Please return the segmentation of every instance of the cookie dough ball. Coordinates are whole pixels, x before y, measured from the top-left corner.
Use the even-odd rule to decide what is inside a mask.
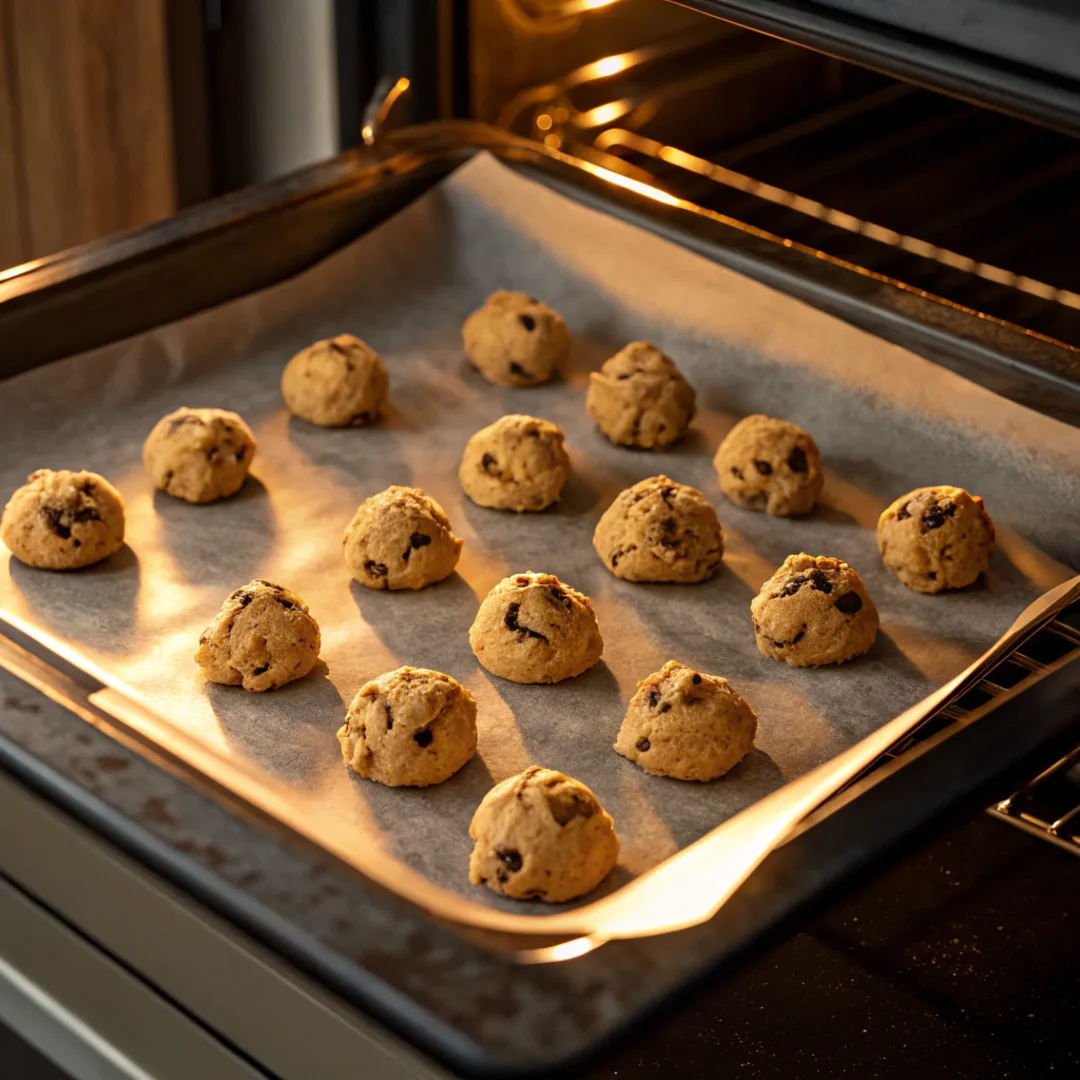
[[[545,382],[563,365],[570,352],[570,334],[563,319],[554,311],[538,300],[524,293],[501,290],[490,295],[485,304],[466,319],[463,328],[464,348],[471,362],[488,381],[498,385],[512,387],[532,386]]]
[[[308,674],[316,663],[321,643],[319,627],[300,597],[281,586],[263,579],[257,579],[229,595],[211,624],[200,637],[195,659],[209,681],[230,685],[242,685],[245,690],[259,692],[274,689]]]
[[[619,846],[613,822],[589,787],[554,770],[534,766],[498,784],[487,793],[473,816],[468,834],[476,843],[470,858],[469,877],[472,884],[483,884],[496,893],[518,899],[538,899],[550,902],[568,901],[591,891],[605,878],[617,862]]]
[[[547,421],[524,415],[507,415],[473,435],[467,443],[459,469],[459,477],[466,495],[480,506],[521,512],[542,510],[558,500],[570,473],[570,461],[565,449],[565,436],[558,427]]]
[[[365,500],[359,507],[344,533],[344,558],[351,574],[358,583],[374,589],[419,589],[444,579],[455,569],[464,542],[451,531],[449,519],[439,504],[419,488],[392,486],[384,491]]]
[[[154,426],[143,447],[143,462],[155,485],[169,494],[193,503],[208,503],[233,494],[243,485],[256,450],[255,438],[246,423],[234,412],[213,408],[194,409],[183,407],[164,417]]]
[[[961,488],[949,486],[934,486],[916,489],[899,498],[882,513],[877,526],[878,545],[884,564],[909,588],[925,594],[968,586],[987,570],[995,542],[995,528],[980,499]]]
[[[843,662],[866,652],[874,642],[879,624],[878,613],[859,574],[845,562],[829,557],[799,554],[789,556],[750,604],[758,649],[765,655],[797,667],[811,667]]]
[[[476,703],[471,693],[452,677],[432,670],[404,666],[366,683],[352,699],[344,724],[337,733],[345,763],[361,776],[392,787],[408,786],[423,787],[443,782],[473,758],[477,748]]]
[[[662,449],[679,439],[686,431],[695,414],[696,394],[671,359],[647,342],[632,342],[608,359],[598,372],[591,372],[586,402],[587,409],[604,435],[616,444],[645,449]]]
[[[362,426],[377,421],[385,406],[389,389],[389,376],[381,358],[364,342],[350,334],[341,334],[331,339],[318,341],[300,351],[289,362],[282,373],[281,390],[286,406],[293,415],[312,424],[328,427]]]
[[[649,773],[684,780],[709,781],[726,774],[752,749],[757,725],[756,713],[724,678],[700,673],[676,661],[668,661],[661,670],[640,682],[622,723],[614,749]]]
[[[493,588],[482,603],[469,633],[470,645],[480,664],[493,674],[519,683],[555,683],[581,674],[601,658],[603,644],[595,614],[588,598],[549,574],[528,572],[505,578]]]
[[[41,569],[65,570],[86,567],[107,558],[123,545],[125,526],[124,504],[120,493],[103,477],[93,472],[41,469],[30,474],[25,485],[16,490],[7,504],[0,520],[0,537],[14,556],[22,562]]]
[[[600,518],[592,542],[602,561],[616,576],[630,581],[692,583],[706,580],[715,573],[723,555],[723,534],[714,509],[699,491],[660,475],[643,480],[622,492]]]
[[[728,434],[718,449],[714,461],[721,489],[732,502],[745,509],[762,510],[773,516],[791,516],[805,514],[813,509],[824,482],[818,449],[810,434],[790,422],[761,415],[751,415],[739,422]]]

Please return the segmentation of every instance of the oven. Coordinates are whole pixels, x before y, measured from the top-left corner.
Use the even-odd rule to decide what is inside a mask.
[[[648,1051],[636,1029],[681,998],[667,1031],[771,954],[763,952],[861,875],[864,898],[884,876],[917,894],[927,844],[976,817],[985,871],[996,845],[1014,854],[1037,842],[1038,883],[1017,881],[1023,897],[1075,878],[1080,839],[1080,556],[1067,504],[1054,522],[1043,511],[1072,481],[1053,476],[1080,418],[1080,274],[1071,255],[1080,240],[1080,18],[1065,4],[975,0],[938,10],[918,3],[615,0],[336,3],[342,155],[286,177],[227,194],[164,223],[60,253],[0,275],[1,373],[30,426],[35,408],[16,395],[35,378],[63,405],[58,446],[79,420],[64,381],[104,396],[119,378],[125,404],[189,362],[213,374],[213,345],[272,327],[284,342],[304,307],[341,290],[341,266],[369,282],[380,264],[349,256],[378,242],[387,266],[434,221],[432,295],[487,262],[532,266],[532,247],[586,275],[565,297],[604,312],[589,334],[622,333],[628,308],[647,312],[673,341],[716,343],[709,289],[730,288],[752,309],[867,357],[842,356],[844,378],[866,378],[884,431],[922,433],[935,415],[998,455],[980,476],[1017,508],[1008,558],[1031,592],[989,638],[980,626],[936,667],[934,644],[893,634],[895,663],[917,656],[934,671],[925,695],[771,788],[741,814],[594,905],[539,918],[432,901],[421,884],[353,851],[349,839],[123,691],[117,642],[80,642],[77,629],[99,623],[55,596],[43,630],[30,603],[4,607],[0,651],[0,808],[13,827],[0,832],[0,1013],[75,1075],[344,1077],[361,1065],[377,1076],[596,1074]],[[594,225],[630,272],[638,249],[682,279],[687,301],[660,280],[625,286],[584,237]],[[206,27],[208,69],[229,60],[219,33],[228,5]],[[858,392],[842,388],[809,409],[860,409]],[[531,204],[581,227],[551,224],[557,244],[527,214]],[[777,392],[798,408],[797,373],[776,371]],[[505,247],[467,247],[510,223]],[[757,401],[750,361],[739,401]],[[121,621],[100,623],[120,640],[138,620]],[[1037,1069],[1068,1058],[1045,1049]]]

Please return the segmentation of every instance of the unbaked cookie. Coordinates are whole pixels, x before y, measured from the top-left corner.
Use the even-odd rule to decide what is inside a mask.
[[[918,592],[931,593],[964,587],[973,583],[988,567],[995,543],[995,528],[980,499],[961,488],[949,486],[933,486],[913,490],[895,501],[880,516],[877,528],[878,545],[884,563],[905,585]]]
[[[616,576],[630,581],[691,583],[706,580],[715,573],[723,555],[723,533],[714,509],[699,491],[660,475],[643,480],[620,493],[601,518],[594,533],[593,544],[602,561]]]
[[[143,462],[155,485],[169,494],[193,503],[207,503],[234,494],[243,484],[256,450],[253,433],[238,414],[224,409],[183,407],[162,418],[151,431],[143,446]]]
[[[493,588],[482,603],[469,633],[470,644],[481,665],[495,675],[520,683],[553,683],[579,675],[601,659],[603,644],[595,614],[588,598],[549,574],[527,572],[504,579]]]
[[[533,766],[518,775],[502,781],[487,793],[472,818],[469,833],[475,844],[468,869],[471,883],[485,885],[496,893],[518,899],[538,899],[550,902],[568,901],[589,892],[600,883],[617,863],[619,845],[613,822],[589,787],[554,770]]]
[[[696,393],[671,359],[647,342],[639,341],[629,344],[607,360],[599,371],[590,374],[586,403],[587,409],[604,435],[617,444],[646,449],[663,449],[684,435],[695,414]]]
[[[458,561],[463,543],[452,531],[446,514],[438,503],[419,488],[392,486],[366,500],[360,505],[344,533],[344,558],[351,574],[358,583],[374,589],[419,589],[443,579],[452,573]]]
[[[60,570],[86,567],[107,558],[123,545],[125,526],[124,502],[120,494],[107,480],[94,472],[40,469],[30,474],[25,484],[13,493],[0,518],[0,537],[14,556],[24,563],[38,568]]]
[[[241,685],[249,691],[273,690],[310,672],[317,660],[321,642],[319,627],[300,597],[279,585],[257,578],[229,595],[211,624],[200,637],[195,659],[209,681],[230,685]]]
[[[700,673],[676,661],[668,661],[661,670],[640,682],[622,723],[614,749],[649,773],[684,780],[709,781],[728,773],[753,747],[758,719],[749,705],[723,678]]]
[[[763,510],[774,516],[791,516],[805,514],[813,509],[824,482],[818,449],[810,434],[791,422],[760,415],[751,415],[739,422],[727,435],[717,451],[714,461],[721,489],[732,502],[746,509]]]
[[[797,554],[788,557],[751,602],[751,611],[758,649],[765,655],[797,667],[811,667],[843,662],[866,652],[874,642],[879,624],[878,613],[859,574],[846,563],[835,558]]]
[[[514,414],[505,416],[474,434],[467,443],[459,469],[459,477],[466,495],[474,502],[485,507],[517,511],[539,511],[557,501],[569,475],[570,465],[563,432],[554,424],[534,417]]]
[[[477,746],[476,703],[471,693],[452,677],[432,670],[404,666],[364,684],[352,700],[345,721],[337,734],[344,760],[359,775],[392,787],[407,786],[423,787],[440,783],[455,773],[474,756]]]
[[[316,341],[293,356],[282,372],[281,391],[287,407],[293,415],[312,424],[329,427],[359,426],[375,422],[385,407],[389,389],[389,375],[379,355],[364,342],[348,333],[326,340]]]
[[[517,387],[537,385],[546,381],[563,365],[570,352],[570,334],[564,321],[556,312],[535,298],[521,292],[499,290],[489,296],[484,306],[472,313],[463,324],[464,348],[471,362],[488,381],[501,386]]]

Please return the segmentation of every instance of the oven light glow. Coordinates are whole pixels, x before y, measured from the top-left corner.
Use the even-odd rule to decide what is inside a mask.
[[[547,131],[551,129],[553,123],[552,118],[549,114],[545,113],[537,116],[535,122],[537,127],[542,131]]]
[[[626,98],[604,104],[577,114],[576,122],[579,127],[588,128],[601,126],[610,123],[626,114],[632,107],[632,102]]]

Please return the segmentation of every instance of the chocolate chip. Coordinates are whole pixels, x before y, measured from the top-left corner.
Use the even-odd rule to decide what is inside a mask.
[[[386,730],[389,731],[393,729],[394,720],[391,711],[390,705],[388,701],[384,701],[384,705],[386,716]]]
[[[810,572],[809,577],[811,587],[816,590],[827,594],[832,592],[832,584],[827,578],[823,571],[816,569]]]
[[[425,534],[414,532],[410,538],[409,544],[402,555],[403,561],[408,562],[411,554],[411,550],[418,549],[431,543],[431,537]]]
[[[557,605],[564,606],[568,612],[573,612],[573,602],[562,589],[556,586],[552,586],[549,590],[550,595]]]
[[[863,606],[863,601],[857,592],[852,591],[840,596],[836,601],[835,606],[837,610],[846,615],[852,615],[858,612]]]
[[[798,575],[790,580],[784,587],[778,595],[781,597],[785,597],[793,595],[806,583],[808,579],[805,575]]]
[[[254,669],[253,668],[252,675],[257,676],[261,675],[265,673],[269,670],[270,665],[268,663]]]
[[[620,548],[610,553],[609,558],[612,569],[616,567],[619,560],[625,552]]]
[[[525,626],[521,626],[518,621],[518,617],[520,609],[520,604],[515,602],[510,604],[504,619],[504,623],[509,630],[516,632],[526,637],[538,639],[547,643],[548,640],[546,636]]]
[[[497,459],[489,453],[485,453],[482,458],[481,463],[482,470],[490,475],[497,476],[498,472],[493,468],[497,466]]]
[[[230,597],[231,600],[239,601],[240,605],[244,607],[251,603],[254,597],[252,593],[243,589],[241,589],[234,592]]]
[[[101,521],[100,515],[96,509],[92,507],[84,507],[74,511],[73,518],[74,522]]]
[[[353,415],[350,419],[350,424],[356,426],[370,423],[372,417],[370,412],[366,411],[362,411]]]
[[[671,707],[670,703],[665,702],[665,703],[661,705],[660,712],[663,713],[670,711]]]
[[[433,732],[428,729],[424,729],[412,735],[414,740],[422,749],[428,746],[432,743],[434,737]]]
[[[296,605],[291,601],[279,596],[275,596],[275,600],[285,609],[293,609]]]
[[[799,631],[792,640],[791,643],[793,645],[798,643],[804,636],[806,631],[805,627]]]
[[[511,873],[516,873],[522,868],[523,862],[522,856],[517,850],[510,848],[496,848],[495,853],[496,857],[500,860]]]
[[[700,674],[695,673],[692,677],[692,683],[695,685],[700,685],[702,682],[702,678]]]
[[[247,449],[246,445],[242,446],[236,451],[234,456],[236,461],[239,462],[243,460],[246,455]]]
[[[926,575],[929,580],[936,580],[937,576],[936,572],[930,571]]]
[[[755,460],[753,463],[759,474],[765,476],[771,475],[773,471],[772,465],[768,461],[760,460]]]
[[[81,542],[80,540],[76,538],[73,542],[73,546],[77,548],[81,546]]]
[[[636,749],[640,752],[647,752],[651,746],[650,740],[646,737],[643,737],[636,742]]]
[[[648,703],[650,708],[655,708],[659,702],[660,698],[660,693],[655,687],[649,690]]]
[[[518,321],[526,331],[531,332],[536,328],[536,321],[533,316],[526,314],[518,314]]]
[[[791,451],[786,461],[788,468],[795,473],[806,473],[808,470],[807,456],[803,448],[796,446]]]
[[[631,377],[631,373],[621,373],[617,375],[617,380],[621,381],[629,379]]]
[[[740,480],[744,480],[744,475],[741,469],[737,467],[731,467],[730,470],[731,474]]]
[[[171,484],[175,474],[171,469],[165,475],[164,480],[164,484],[166,488]]]
[[[509,369],[512,374],[520,378],[530,378],[529,373],[519,364],[515,362],[511,362]]]
[[[921,519],[925,530],[932,530],[942,527],[948,518],[952,517],[957,511],[956,503],[946,502],[926,508]]]
[[[674,493],[674,488],[670,487],[666,487],[661,490],[660,495],[665,504],[670,507],[671,505],[670,500]]]
[[[68,539],[71,535],[71,529],[61,521],[64,512],[61,508],[47,506],[42,508],[42,513],[50,529],[61,539]]]
[[[596,812],[596,806],[576,792],[563,790],[553,793],[547,800],[547,804],[554,818],[559,825],[564,827],[576,817],[591,818]]]
[[[94,483],[89,480],[81,485],[80,490],[83,494],[89,497],[94,495],[96,491],[96,487]]]
[[[896,515],[896,521],[904,520],[911,517],[909,509],[909,503],[905,503],[898,511]]]
[[[371,560],[367,560],[364,564],[364,570],[370,576],[376,578],[383,578],[387,576],[388,570],[387,565]]]

